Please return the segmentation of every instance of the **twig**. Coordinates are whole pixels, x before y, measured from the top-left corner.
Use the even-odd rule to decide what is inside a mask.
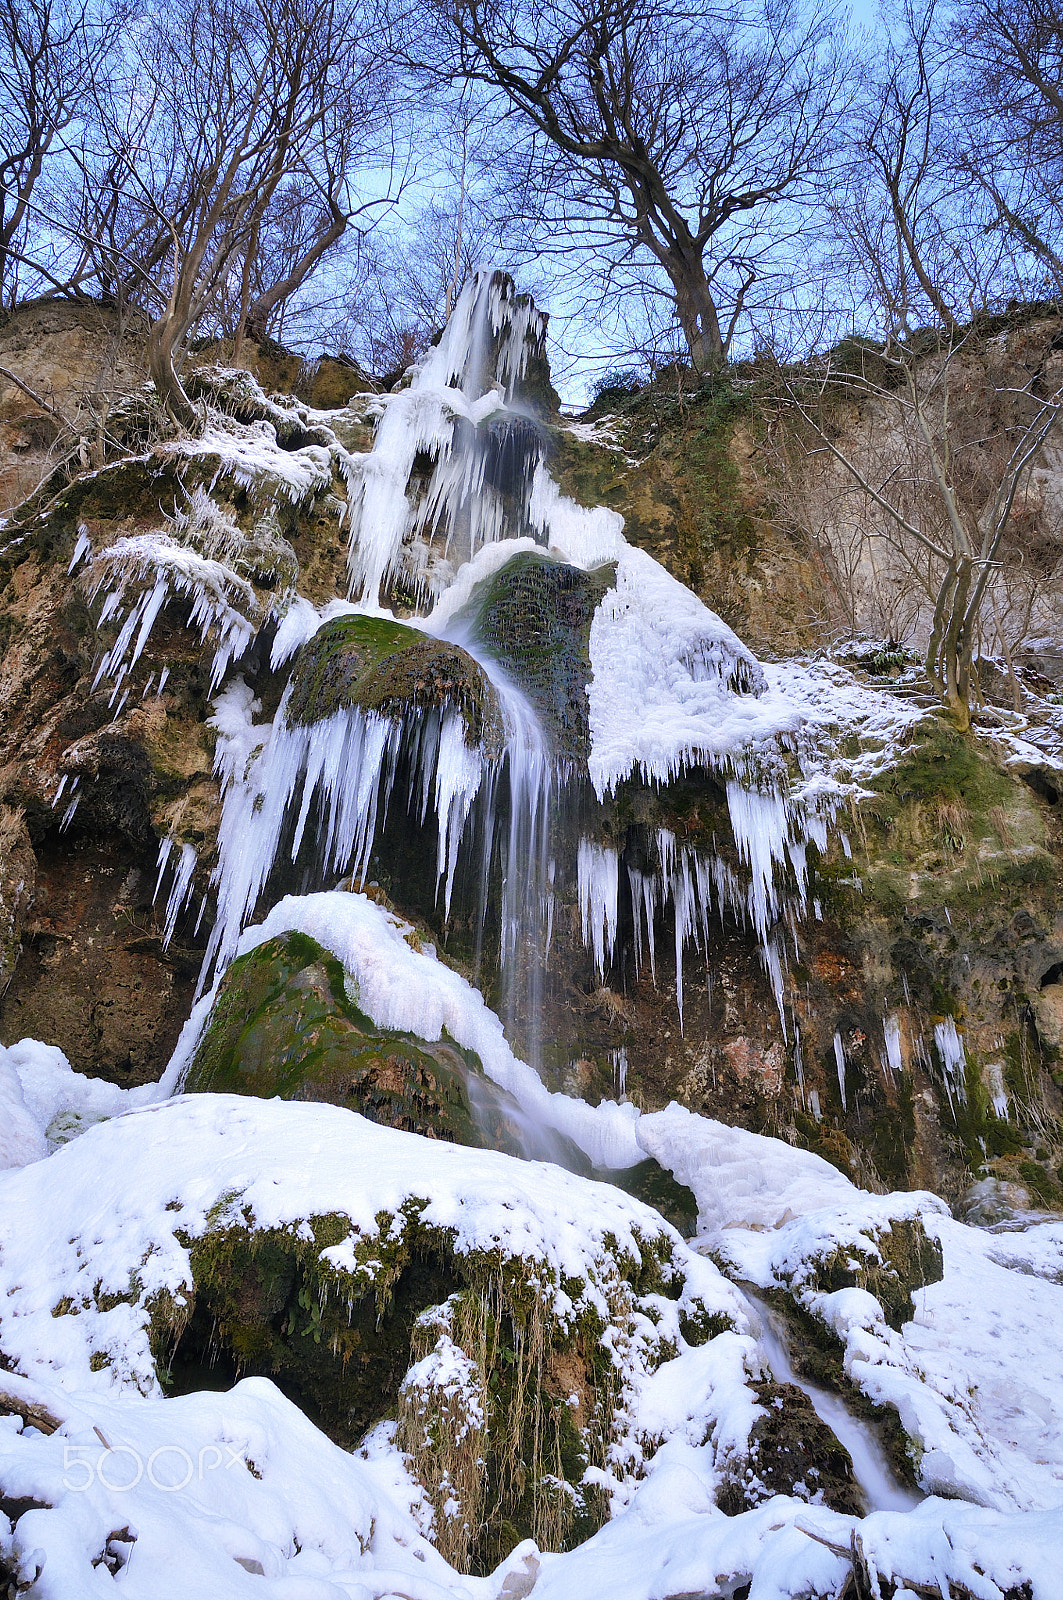
[[[14,373],[4,366],[0,365],[0,374],[12,382],[28,396],[73,432],[77,432],[76,428],[59,410]]]

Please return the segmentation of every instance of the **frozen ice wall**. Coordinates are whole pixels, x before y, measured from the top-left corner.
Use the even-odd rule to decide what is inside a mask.
[[[804,907],[807,842],[823,843],[836,798],[818,760],[805,704],[784,692],[727,625],[646,553],[628,544],[615,511],[582,507],[562,494],[546,468],[544,430],[519,397],[528,361],[541,355],[546,320],[503,273],[480,273],[466,286],[441,340],[398,392],[381,397],[373,448],[359,455],[330,445],[332,464],[347,480],[351,595],[319,609],[283,590],[268,615],[230,567],[232,538],[201,495],[188,526],[92,555],[89,581],[120,630],[98,669],[120,695],[159,609],[173,593],[192,601],[192,622],[215,639],[214,675],[226,684],[214,707],[224,799],[215,882],[218,906],[205,973],[232,958],[242,928],[292,885],[295,859],[310,889],[364,878],[389,816],[405,810],[413,828],[435,828],[437,904],[447,920],[456,892],[465,895],[464,915],[480,919],[482,945],[498,949],[505,1020],[534,1061],[559,884],[577,900],[582,937],[604,983],[621,941],[656,982],[662,937],[674,946],[676,1004],[683,1021],[685,957],[709,949],[711,919],[740,923],[755,937],[782,1009],[783,967]],[[267,623],[275,629],[275,668],[340,610],[377,614],[398,595],[417,596],[425,615],[406,620],[431,636],[464,646],[488,672],[502,708],[506,737],[502,755],[471,744],[457,707],[411,707],[401,721],[348,707],[307,726],[286,720],[286,697],[270,722],[258,722],[253,692],[232,670]],[[513,684],[507,659],[494,659],[473,625],[481,595],[511,559],[529,554],[598,574],[605,591],[590,624],[586,691],[589,747],[578,761],[561,756],[531,703]],[[693,847],[662,824],[636,863],[602,823],[610,799],[629,780],[660,789],[692,770],[711,775],[726,798],[725,848]],[[158,892],[167,896],[167,933],[191,895],[195,862],[164,840]],[[495,927],[483,926],[492,872],[500,878]],[[583,798],[560,825],[557,796],[576,787]],[[322,475],[325,448],[313,446],[299,472]],[[270,465],[287,498],[307,492]],[[241,439],[242,473],[261,446]]]

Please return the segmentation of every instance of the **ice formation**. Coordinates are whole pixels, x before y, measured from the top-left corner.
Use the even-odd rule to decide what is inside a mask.
[[[686,951],[706,949],[711,918],[733,919],[755,931],[786,1029],[784,969],[805,905],[807,845],[823,847],[839,797],[872,772],[873,755],[842,772],[831,752],[839,728],[860,721],[881,746],[919,714],[894,703],[884,724],[882,702],[823,671],[788,674],[761,666],[728,626],[646,553],[627,544],[616,512],[581,507],[561,493],[547,471],[536,424],[518,397],[525,364],[542,342],[543,320],[501,274],[481,274],[465,288],[444,336],[403,389],[374,401],[379,418],[372,450],[352,456],[329,431],[326,417],[290,415],[271,401],[277,424],[215,421],[194,448],[216,474],[296,500],[323,493],[332,467],[347,478],[352,602],[338,599],[319,609],[282,586],[265,608],[234,565],[242,535],[199,489],[165,531],[125,540],[101,553],[79,543],[92,594],[104,593],[101,621],[121,624],[97,671],[118,700],[162,606],[174,595],[192,599],[192,623],[216,639],[213,681],[226,680],[214,713],[224,811],[214,883],[218,910],[205,973],[229,958],[273,874],[314,838],[316,883],[363,877],[387,815],[398,804],[436,830],[439,898],[449,917],[459,861],[479,851],[474,878],[502,864],[499,954],[506,994],[503,1015],[537,1065],[542,974],[552,940],[555,881],[573,881],[585,940],[604,983],[614,957],[625,905],[635,964],[657,978],[657,920],[670,915],[675,953],[675,998],[682,1022]],[[717,775],[726,795],[733,852],[697,850],[658,828],[650,863],[621,862],[612,843],[588,830],[574,840],[559,837],[554,800],[571,776],[553,753],[533,709],[474,634],[477,596],[510,559],[531,551],[590,571],[612,563],[616,576],[591,621],[587,779],[599,802],[632,777],[659,786],[696,767]],[[432,609],[409,623],[468,650],[489,674],[503,708],[508,744],[501,760],[469,747],[456,711],[411,711],[401,726],[369,713],[343,709],[315,724],[288,726],[283,702],[270,723],[255,723],[255,698],[230,671],[268,621],[272,628],[271,663],[280,670],[330,618],[354,611],[379,613],[390,582],[400,576]],[[180,873],[164,872],[169,934],[191,888],[191,866],[182,854]],[[330,442],[285,452],[276,445],[276,425],[293,423]],[[409,767],[409,792],[396,795],[397,772]]]

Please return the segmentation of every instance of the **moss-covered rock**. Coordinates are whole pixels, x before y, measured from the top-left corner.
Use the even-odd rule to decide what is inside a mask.
[[[521,1538],[562,1549],[593,1532],[607,1514],[603,1497],[584,1479],[609,1473],[633,1488],[662,1439],[639,1422],[640,1399],[659,1366],[689,1354],[684,1326],[731,1342],[720,1351],[736,1405],[748,1399],[735,1364],[735,1335],[746,1331],[742,1297],[649,1210],[606,1186],[487,1151],[456,1151],[327,1106],[185,1094],[144,1112],[102,1123],[57,1151],[55,1172],[30,1174],[26,1227],[5,1238],[5,1261],[34,1294],[29,1314],[3,1319],[3,1360],[13,1365],[39,1350],[41,1303],[50,1306],[45,1346],[60,1349],[79,1378],[146,1394],[190,1392],[266,1375],[348,1449],[372,1426],[397,1419],[413,1476],[425,1485],[435,1517],[434,1536],[474,1571],[492,1570]],[[48,1227],[43,1188],[70,1199],[58,1227]],[[77,1199],[91,1180],[97,1200],[88,1218]]]
[[[187,1092],[224,1092],[329,1103],[355,1110],[377,1123],[465,1145],[523,1154],[520,1111],[515,1101],[485,1077],[477,1057],[446,1037],[430,1043],[413,1035],[379,1029],[358,1007],[356,990],[337,960],[307,935],[291,931],[267,941],[231,963],[185,1081]]]
[[[525,552],[510,559],[477,590],[470,607],[479,639],[532,701],[552,731],[560,754],[570,759],[586,757],[589,735],[586,686],[590,679],[589,637],[594,611],[615,580],[615,565],[608,564],[589,572],[539,553]]]
[[[870,1293],[880,1302],[887,1324],[898,1332],[914,1315],[914,1292],[943,1279],[942,1246],[928,1235],[920,1218],[893,1218],[889,1228],[859,1235],[830,1250],[807,1258],[807,1273],[802,1278],[802,1287],[830,1293],[854,1286]]]
[[[841,1514],[861,1516],[865,1509],[853,1473],[853,1461],[827,1424],[820,1419],[806,1393],[796,1385],[768,1379],[754,1386],[762,1412],[751,1430],[748,1456],[735,1468],[718,1496],[718,1505],[729,1515],[735,1515],[781,1493],[824,1504]]]
[[[430,638],[419,631],[388,619],[355,615],[332,619],[302,648],[293,669],[286,713],[289,724],[312,724],[344,708],[360,708],[401,722],[417,709],[452,707],[461,713],[468,743],[498,755],[503,737],[501,715],[494,690],[479,664],[458,646]]]

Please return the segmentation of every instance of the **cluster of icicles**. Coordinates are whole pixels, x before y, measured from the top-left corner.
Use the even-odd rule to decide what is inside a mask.
[[[401,722],[349,708],[309,725],[287,724],[284,698],[272,724],[254,724],[257,702],[241,677],[231,677],[215,704],[217,764],[224,795],[216,871],[217,911],[201,982],[230,960],[278,862],[295,862],[306,839],[314,839],[320,876],[362,883],[391,808],[403,803],[417,826],[436,826],[438,894],[448,917],[462,851],[485,884],[493,857],[502,862],[501,965],[524,975],[506,1005],[526,1019],[535,1012],[553,929],[555,864],[551,820],[561,773],[530,707],[496,664],[478,655],[498,694],[508,739],[500,761],[467,744],[461,716],[453,708],[412,712]],[[428,600],[446,594],[459,570],[489,544],[560,545],[587,566],[603,560],[622,537],[614,513],[584,511],[565,501],[545,471],[538,435],[513,399],[529,352],[543,336],[543,318],[500,274],[482,274],[464,292],[442,339],[406,389],[386,399],[371,451],[356,456],[337,446],[333,457],[347,484],[351,609],[379,615],[379,588],[397,573]],[[574,864],[584,940],[605,982],[618,937],[622,871],[630,894],[636,966],[656,977],[655,923],[670,906],[674,925],[677,1002],[682,1019],[684,951],[707,948],[710,917],[736,917],[755,932],[782,1011],[784,927],[793,934],[805,901],[805,843],[826,844],[827,822],[788,801],[782,787],[747,786],[737,775],[739,751],[729,763],[691,755],[724,776],[732,833],[746,881],[722,858],[699,853],[658,829],[651,873],[623,864],[616,850],[584,837]],[[105,594],[100,620],[119,624],[117,638],[99,661],[96,682],[111,680],[117,717],[126,701],[130,676],[168,599],[192,600],[191,624],[215,643],[211,689],[223,681],[267,620],[278,620],[297,647],[300,615],[308,638],[323,619],[305,602],[282,593],[268,612],[233,566],[223,514],[199,491],[162,533],[123,540],[94,556],[86,536],[79,541],[72,566],[85,561],[91,595]],[[163,840],[157,894],[167,884],[166,939],[193,894],[194,852]],[[729,668],[715,642],[696,641],[685,667],[691,682],[721,678]],[[412,477],[418,458],[433,463],[427,479]],[[399,771],[410,775],[406,794],[395,796]],[[446,622],[427,625],[445,639]]]

